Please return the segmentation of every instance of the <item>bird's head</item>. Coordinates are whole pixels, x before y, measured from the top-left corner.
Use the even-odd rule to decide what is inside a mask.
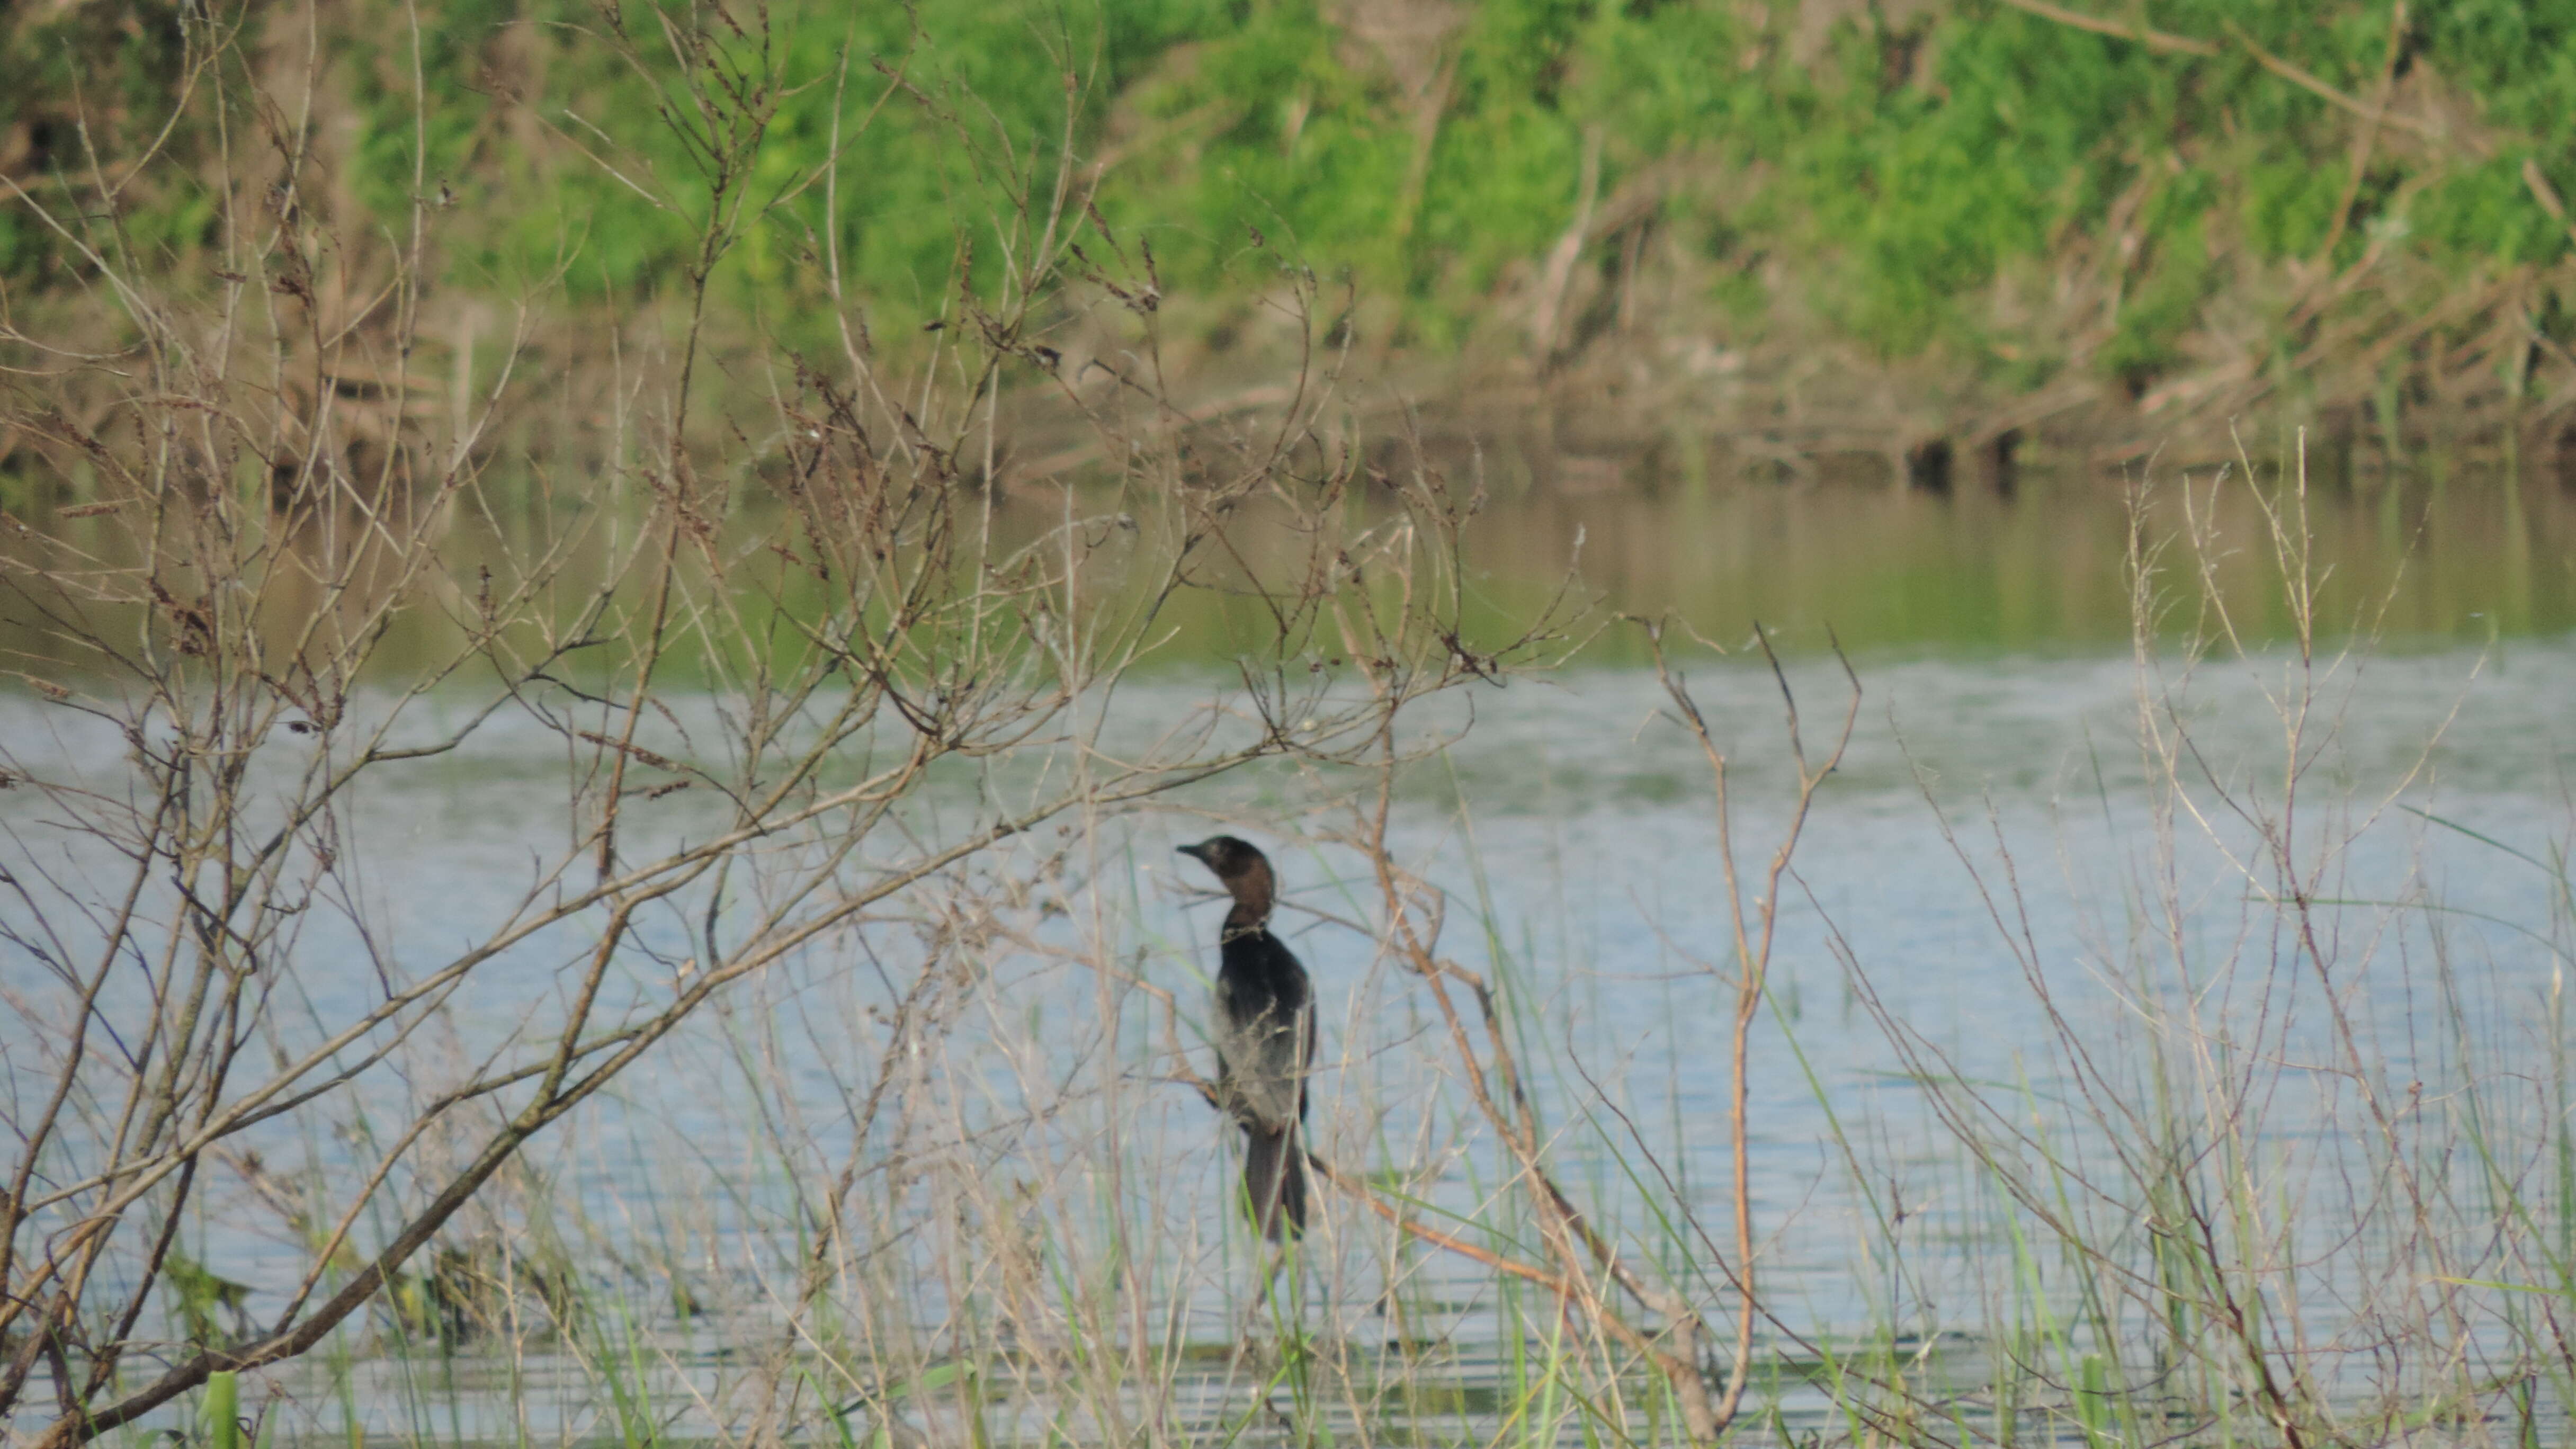
[[[1263,852],[1246,841],[1230,835],[1219,835],[1197,843],[1178,846],[1178,853],[1188,855],[1207,866],[1238,902],[1267,912],[1274,888],[1271,866]]]

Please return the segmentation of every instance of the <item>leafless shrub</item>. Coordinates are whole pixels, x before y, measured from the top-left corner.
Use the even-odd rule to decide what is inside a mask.
[[[134,1422],[209,1378],[305,1354],[377,1300],[496,1327],[526,1269],[483,1257],[469,1226],[542,1137],[659,1061],[682,1026],[804,957],[912,929],[891,1025],[836,1182],[811,1184],[808,1303],[836,1265],[867,1258],[848,1206],[875,1111],[976,994],[985,951],[1044,868],[1009,845],[1059,821],[1097,822],[1254,760],[1366,757],[1411,701],[1543,654],[1543,630],[1497,656],[1465,642],[1456,537],[1478,504],[1429,471],[1372,479],[1329,436],[1338,386],[1328,354],[1267,418],[1203,426],[1164,401],[1151,362],[1155,294],[1068,179],[990,221],[1006,277],[981,295],[958,279],[958,318],[917,373],[881,373],[853,318],[844,358],[776,364],[774,413],[755,430],[698,416],[708,280],[771,204],[749,184],[784,76],[758,21],[708,6],[616,44],[662,47],[671,114],[701,172],[672,202],[699,228],[691,324],[663,366],[634,373],[615,485],[639,497],[468,564],[451,545],[504,495],[476,442],[516,382],[507,367],[445,433],[396,409],[378,426],[351,405],[409,387],[430,201],[369,310],[335,314],[330,237],[245,210],[226,216],[218,286],[205,292],[99,244],[91,222],[18,198],[74,240],[135,320],[131,356],[75,365],[118,397],[107,423],[76,423],[22,382],[9,420],[96,476],[98,543],[13,529],[5,586],[12,623],[43,638],[50,740],[0,741],[0,768],[43,807],[13,816],[5,938],[32,966],[10,978],[12,1006],[32,1028],[12,1081],[15,1154],[0,1207],[0,1416],[50,1419],[31,1442],[73,1446]],[[1019,538],[994,523],[991,408],[1069,292],[1121,306],[1143,362],[1118,371],[1114,487],[1063,490],[1059,524]],[[507,896],[408,932],[399,918],[402,844],[383,827],[443,771],[491,768],[495,736],[534,731],[553,761],[527,791],[557,822],[543,854],[493,863]],[[154,1339],[146,1307],[191,1268],[178,1246],[217,1178],[243,1183],[290,1227],[298,1275],[275,1312],[180,1345]],[[1256,615],[1235,705],[1122,734],[1110,701],[1169,631],[1173,601],[1200,590],[1234,596]],[[278,1179],[255,1146],[300,1136],[349,1144],[340,1167]],[[514,1002],[497,1041],[455,1029],[459,1007]],[[922,804],[941,772],[980,775],[982,787]],[[291,204],[302,132],[276,134]]]
[[[2422,792],[2436,741],[2375,780],[2343,748],[2375,620],[2321,618],[2302,456],[2274,491],[2256,493],[2287,645],[2265,646],[2217,581],[2218,561],[2243,545],[2210,525],[2217,489],[2253,487],[2245,467],[2187,490],[2181,536],[2159,541],[2140,514],[2130,537],[2137,689],[2133,719],[2144,808],[2127,849],[2128,879],[2096,908],[2074,973],[2045,946],[2026,853],[1994,819],[1972,829],[1944,809],[1941,825],[2039,1021],[2020,1084],[1983,1082],[1890,1005],[1880,971],[1835,937],[1856,990],[1944,1130],[2000,1205],[2017,1258],[1996,1268],[2026,1298],[2048,1274],[2059,1303],[2023,1304],[2022,1320],[2050,1325],[2010,1338],[2010,1377],[2071,1431],[2090,1437],[2259,1432],[2290,1446],[2377,1441],[2407,1425],[2444,1422],[2471,1441],[2481,1420],[2511,1410],[2530,1433],[2540,1378],[2563,1383],[2567,1358],[2557,1298],[2565,1263],[2545,1241],[2564,1195],[2543,1165],[2565,1147],[2549,1084],[2485,1062],[2437,893],[2420,872],[2394,893],[2366,888],[2359,843]],[[2221,669],[2242,674],[2269,716],[2253,722],[2203,706],[2203,679]],[[2365,993],[2424,993],[2411,1018]]]

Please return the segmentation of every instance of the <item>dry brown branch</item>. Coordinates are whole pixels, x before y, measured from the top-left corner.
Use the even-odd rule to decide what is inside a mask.
[[[1796,798],[1767,867],[1762,893],[1749,904],[1744,897],[1733,846],[1728,754],[1715,739],[1683,676],[1671,668],[1660,623],[1644,624],[1658,679],[1711,770],[1720,870],[1733,928],[1735,1005],[1731,1025],[1729,1112],[1736,1261],[1729,1276],[1738,1298],[1734,1358],[1717,1406],[1719,1424],[1733,1421],[1749,1375],[1757,1294],[1755,1284],[1750,1165],[1747,1157],[1750,1029],[1764,999],[1775,942],[1780,891],[1821,786],[1839,765],[1853,736],[1861,695],[1858,677],[1837,646],[1836,653],[1850,687],[1845,715],[1821,764],[1809,765],[1794,695],[1767,633],[1756,624],[1755,634],[1787,712],[1786,733],[1796,771]]]
[[[2049,20],[2089,32],[2138,42],[2160,52],[2212,56],[2219,54],[2219,47],[2208,41],[2156,31],[2142,24],[2134,26],[2085,14],[2056,5],[2046,0],[2006,0],[2014,7]]]
[[[920,976],[894,993],[906,1051],[937,1030],[989,901],[1016,891],[1014,846],[1061,819],[1102,820],[1259,759],[1358,760],[1407,704],[1548,652],[1548,625],[1494,654],[1462,643],[1456,536],[1475,504],[1419,478],[1393,521],[1357,505],[1357,460],[1319,437],[1338,407],[1330,353],[1290,391],[1223,421],[1187,417],[1155,372],[1153,265],[1073,261],[1090,214],[1070,157],[993,218],[1009,274],[980,293],[961,253],[949,330],[919,375],[890,379],[853,343],[845,376],[782,364],[770,419],[699,419],[708,283],[786,196],[836,181],[806,174],[777,196],[750,190],[785,75],[759,18],[715,7],[661,16],[652,61],[603,13],[700,174],[673,192],[699,229],[682,335],[633,385],[662,411],[620,435],[632,444],[590,517],[462,568],[448,538],[459,513],[493,505],[475,442],[511,398],[511,366],[439,436],[365,430],[350,394],[408,394],[429,215],[376,274],[340,276],[307,234],[231,215],[220,290],[129,269],[73,215],[18,197],[90,256],[140,319],[137,356],[86,361],[133,427],[79,424],[36,404],[9,413],[96,469],[107,552],[15,531],[0,604],[64,655],[80,686],[41,685],[60,735],[104,741],[93,766],[0,739],[0,779],[43,800],[72,867],[8,873],[7,943],[38,962],[45,1053],[0,1207],[0,1414],[39,1415],[30,1442],[65,1449],[145,1419],[208,1379],[306,1354],[406,1287],[525,1173],[523,1156],[767,978],[874,938],[891,913],[946,907]],[[1113,506],[1024,541],[994,522],[994,402],[1068,278],[1122,297],[1137,335],[1122,408],[1094,413],[1126,475]],[[254,1328],[183,1345],[136,1374],[139,1325],[169,1281],[172,1243],[207,1211],[201,1164],[248,1161],[261,1130],[336,1142],[369,1092],[404,1104],[293,1207],[298,1261]],[[372,859],[385,803],[494,751],[529,774],[523,802],[552,826],[491,902],[459,904],[440,941],[392,940]],[[1255,729],[1212,706],[1142,745],[1114,738],[1099,703],[1168,636],[1170,607],[1198,589],[1259,599],[1275,635],[1242,658]],[[855,1248],[847,1208],[876,1104],[908,1068],[897,1054],[874,1071],[846,1164],[818,1185],[801,1304]],[[551,987],[452,1060],[476,994],[530,978]],[[947,771],[1003,768],[1035,761],[1038,783],[916,808]],[[1322,661],[1354,642],[1372,687],[1340,693]],[[892,66],[884,97],[963,125]],[[601,132],[601,162],[631,180],[653,174]],[[762,483],[771,505],[743,524],[731,490]],[[293,190],[305,123],[278,121]],[[282,300],[256,325],[235,308],[240,294]],[[49,1361],[59,1390],[50,1409],[28,1397]],[[629,762],[684,779],[630,782]]]
[[[1562,313],[1577,263],[1590,236],[1600,185],[1603,137],[1598,126],[1587,132],[1581,156],[1573,217],[1548,256],[1537,287],[1530,326],[1531,358],[1543,368],[1557,349]]]
[[[2534,199],[2552,218],[2568,229],[2571,240],[2576,242],[2576,222],[2571,222],[2568,208],[2534,157],[2526,157],[2520,169],[2520,175]]]
[[[2383,125],[2394,126],[2426,140],[2439,141],[2445,136],[2442,129],[2419,118],[2386,112],[2339,90],[2263,47],[2238,25],[2230,20],[2227,27],[2231,36],[2265,69],[2374,126]]]
[[[1367,801],[1352,803],[1355,819],[1347,841],[1365,853],[1375,875],[1386,923],[1378,939],[1430,993],[1462,1080],[1481,1119],[1510,1155],[1514,1179],[1536,1212],[1557,1270],[1546,1278],[1563,1293],[1568,1313],[1625,1344],[1654,1367],[1672,1389],[1694,1441],[1711,1443],[1726,1427],[1733,1405],[1713,1396],[1699,1356],[1707,1325],[1685,1299],[1641,1276],[1593,1226],[1545,1162],[1545,1136],[1488,982],[1438,952],[1444,910],[1438,891],[1396,864],[1387,836],[1396,774],[1404,759],[1389,729],[1377,741],[1377,786]],[[1606,1298],[1596,1273],[1662,1320],[1662,1329],[1651,1334],[1628,1321]],[[1453,981],[1473,994],[1478,1028],[1471,1032],[1449,989]],[[1516,1274],[1541,1281],[1536,1269]]]
[[[2346,228],[2377,142],[2381,121],[2385,117],[2394,87],[2398,64],[2404,50],[2407,15],[2407,7],[2401,0],[2391,7],[2385,58],[2368,114],[2353,140],[2345,185],[2341,191],[2325,239],[2316,250],[2319,268],[2331,270],[2333,253]]]

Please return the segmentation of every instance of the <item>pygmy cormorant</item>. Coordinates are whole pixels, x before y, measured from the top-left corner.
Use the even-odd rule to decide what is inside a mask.
[[[1177,849],[1209,866],[1234,899],[1222,929],[1213,1032],[1217,1055],[1216,1087],[1221,1105],[1241,1126],[1246,1137],[1245,1200],[1265,1238],[1277,1241],[1285,1229],[1302,1232],[1306,1223],[1307,1195],[1302,1129],[1307,1100],[1305,1079],[1317,1046],[1310,979],[1299,961],[1266,927],[1275,901],[1274,871],[1262,851],[1237,837],[1222,835]]]

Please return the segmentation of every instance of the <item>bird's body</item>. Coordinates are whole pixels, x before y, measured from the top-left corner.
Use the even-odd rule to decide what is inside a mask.
[[[1297,957],[1267,929],[1276,889],[1269,863],[1257,848],[1228,835],[1180,849],[1211,867],[1234,899],[1222,929],[1212,1032],[1217,1053],[1216,1089],[1221,1104],[1246,1135],[1245,1201],[1265,1237],[1274,1240],[1306,1226],[1307,1195],[1302,1128],[1307,1104],[1306,1077],[1317,1046],[1311,982]]]

